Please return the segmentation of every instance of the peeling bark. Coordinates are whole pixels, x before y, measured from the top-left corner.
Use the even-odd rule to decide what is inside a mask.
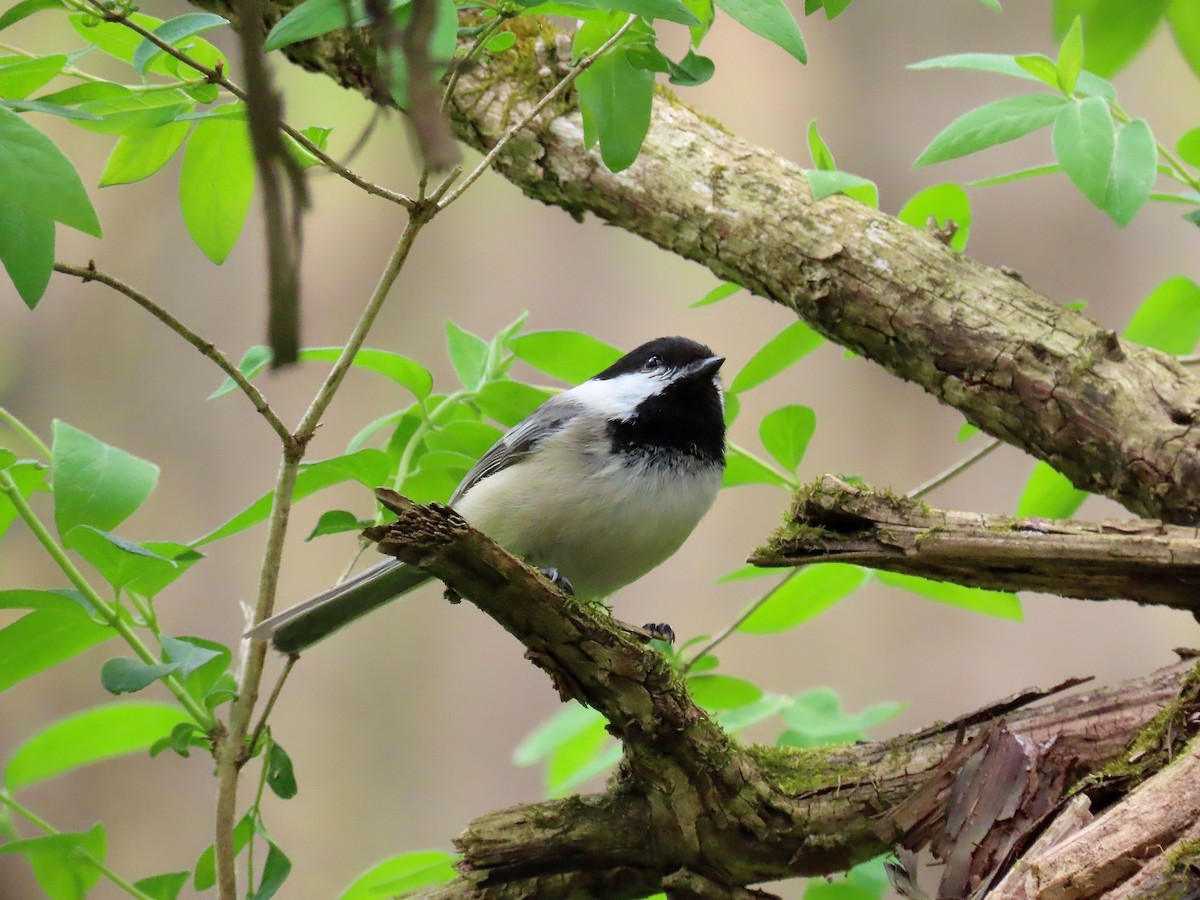
[[[1083,691],[1034,706],[1024,705],[1049,693],[1033,689],[946,724],[886,741],[811,750],[738,745],[692,702],[686,686],[660,655],[628,635],[603,612],[565,596],[533,570],[506,553],[446,507],[417,505],[381,488],[377,496],[399,517],[395,523],[365,531],[386,552],[443,579],[450,592],[475,604],[523,642],[529,660],[548,671],[560,694],[578,699],[602,712],[625,745],[622,765],[607,791],[602,794],[529,804],[487,814],[471,823],[457,841],[462,879],[424,895],[438,898],[640,897],[673,883],[679,896],[717,884],[732,895],[751,884],[793,876],[833,873],[900,844],[966,857],[955,871],[964,883],[979,884],[1002,873],[1054,809],[1067,787],[1125,757],[1129,742],[1176,701],[1190,662],[1115,687]],[[1186,713],[1177,728],[1158,733],[1157,744],[1136,751],[1147,763],[1187,735]],[[989,816],[976,812],[989,785],[999,785]],[[1121,791],[1109,781],[1101,780],[1108,802]],[[1008,762],[988,762],[997,752]]]
[[[1200,613],[1200,534],[1196,528],[1166,525],[1156,520],[1052,520],[937,510],[917,501],[858,485],[828,475],[797,492],[788,523],[749,560],[756,565],[790,567],[814,562],[839,561],[995,590],[1035,591],[1088,600],[1124,599]]]

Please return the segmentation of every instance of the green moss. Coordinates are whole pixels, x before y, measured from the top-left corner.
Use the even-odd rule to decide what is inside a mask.
[[[828,748],[806,749],[790,747],[769,747],[756,745],[745,748],[745,752],[761,767],[770,779],[786,792],[795,795],[869,778],[871,773],[857,764],[837,761],[836,757],[844,754],[844,748]]]
[[[1200,839],[1181,840],[1167,850],[1165,855],[1168,862],[1175,869],[1200,868]]]

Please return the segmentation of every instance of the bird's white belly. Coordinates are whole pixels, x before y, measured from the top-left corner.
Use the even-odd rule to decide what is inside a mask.
[[[535,566],[555,568],[572,583],[577,595],[584,599],[600,599],[641,577],[676,551],[714,501],[721,482],[721,468],[685,458],[670,466],[648,466],[645,461],[634,461],[631,470],[628,458],[565,454],[571,462],[548,472],[546,466],[518,463],[475,484],[455,507],[465,518],[511,552]]]

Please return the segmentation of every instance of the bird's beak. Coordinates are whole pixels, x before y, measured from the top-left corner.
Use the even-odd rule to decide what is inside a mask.
[[[725,357],[713,356],[696,363],[694,368],[690,375],[696,378],[715,377],[722,365],[725,361]]]

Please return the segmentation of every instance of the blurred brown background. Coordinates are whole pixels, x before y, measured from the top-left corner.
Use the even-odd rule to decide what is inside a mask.
[[[559,706],[544,676],[523,660],[519,644],[467,604],[450,607],[430,588],[305,655],[279,702],[273,728],[295,761],[301,791],[293,801],[267,801],[267,823],[296,865],[281,897],[332,898],[361,871],[387,856],[413,849],[443,848],[476,814],[542,797],[542,773],[509,763],[516,742]],[[1049,162],[1048,133],[931,170],[912,171],[911,162],[937,130],[974,105],[1027,88],[998,76],[904,71],[906,63],[961,50],[1053,53],[1049,2],[1010,1],[1001,17],[970,0],[858,0],[840,20],[802,19],[812,61],[805,68],[722,16],[704,48],[719,64],[714,80],[683,97],[742,136],[808,166],[804,127],[815,116],[841,167],[877,180],[888,212],[921,187]],[[526,309],[530,327],[582,329],[625,348],[662,333],[686,333],[729,356],[729,375],[790,320],[785,310],[744,294],[700,311],[684,308],[716,284],[712,275],[620,231],[530,202],[491,174],[423,235],[368,343],[419,358],[449,384],[442,328],[447,317],[485,337]],[[46,437],[55,416],[163,466],[158,492],[120,532],[134,539],[191,539],[210,530],[271,486],[279,459],[274,436],[240,395],[204,400],[221,379],[212,365],[120,295],[56,275],[39,309],[29,313],[7,283],[0,286],[0,401]],[[881,733],[909,729],[974,708],[1022,687],[1089,673],[1111,682],[1172,661],[1170,648],[1200,641],[1193,620],[1180,613],[1028,595],[1024,623],[998,622],[875,585],[790,634],[730,639],[721,650],[723,670],[781,693],[833,686],[851,710],[888,699],[909,704]],[[1176,273],[1197,276],[1196,229],[1180,221],[1178,207],[1151,206],[1122,233],[1058,176],[972,191],[976,225],[968,252],[989,263],[1015,266],[1033,287],[1060,301],[1087,299],[1089,315],[1116,329],[1153,285]],[[908,490],[968,452],[953,440],[961,418],[914,388],[829,345],[747,399],[731,438],[754,448],[760,415],[787,402],[813,405],[819,422],[801,475],[854,471],[876,485]],[[175,199],[177,163],[145,184],[92,191],[108,237],[100,243],[60,228],[58,258],[78,264],[93,256],[101,268],[138,286],[234,357],[264,337],[263,253],[257,208],[229,262],[216,269],[190,244]],[[209,835],[215,785],[207,759],[166,756],[106,763],[24,792],[22,799],[63,830],[107,823],[112,867],[131,878],[191,867]],[[775,525],[787,499],[776,489],[745,487],[726,492],[688,545],[668,564],[614,598],[618,616],[670,621],[682,637],[714,633],[736,617],[764,582],[714,586]],[[304,339],[309,346],[341,343],[354,321],[402,225],[397,210],[328,176],[311,179],[316,203],[306,233]],[[209,559],[161,596],[158,609],[169,631],[236,642],[244,626],[239,603],[254,596],[262,527],[209,548]],[[98,666],[121,649],[113,642],[0,695],[0,760],[30,734],[63,714],[110,700],[98,683]],[[1118,80],[1123,105],[1169,144],[1194,124],[1200,91],[1164,33]],[[302,543],[321,510],[337,507],[368,511],[367,492],[346,488],[300,504],[293,516],[279,599],[284,607],[331,583],[353,550],[350,535]],[[371,113],[365,101],[315,76],[280,66],[291,123],[335,125],[332,150],[344,152]],[[932,498],[939,506],[1011,512],[1032,460],[1006,447]],[[376,376],[355,373],[327,417],[311,458],[337,455],[359,426],[409,400]],[[19,524],[0,547],[0,587],[58,587],[64,581]],[[394,119],[380,129],[355,168],[400,190],[415,184],[404,124]],[[307,365],[259,381],[286,421],[297,421],[325,368]],[[41,118],[93,186],[112,140]],[[6,40],[34,50],[60,49],[64,36],[47,12],[4,35]],[[0,856],[0,899],[37,896],[23,863]],[[142,10],[166,18],[187,10],[183,3],[152,0]],[[1091,500],[1083,515],[1117,514],[1113,503]],[[118,896],[103,883],[94,896]]]

